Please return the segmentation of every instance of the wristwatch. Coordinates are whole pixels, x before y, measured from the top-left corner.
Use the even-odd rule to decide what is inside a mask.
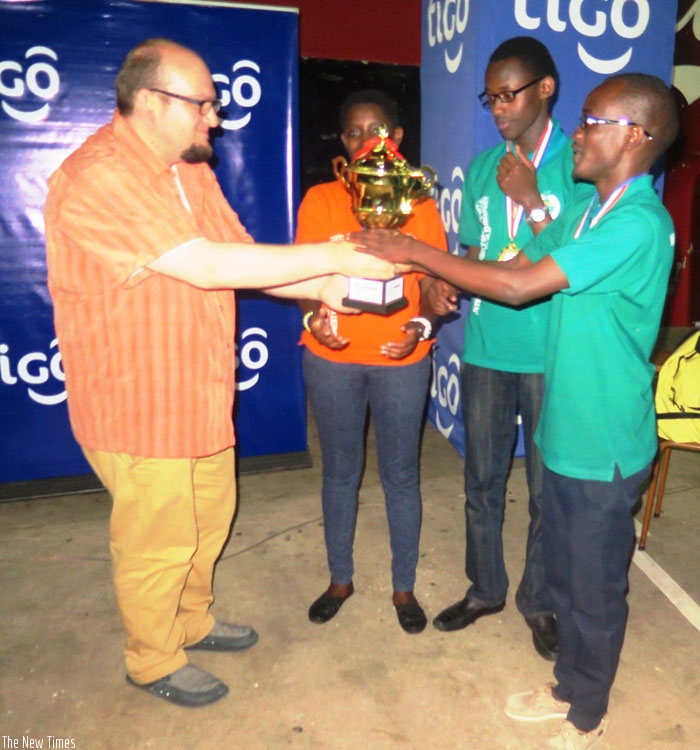
[[[535,207],[526,218],[526,224],[537,224],[542,222],[546,219],[548,215],[548,211],[546,207]]]
[[[420,341],[424,341],[429,339],[432,333],[432,324],[427,318],[419,316],[420,317],[411,318],[409,322],[417,323],[423,327],[423,330],[419,338]]]

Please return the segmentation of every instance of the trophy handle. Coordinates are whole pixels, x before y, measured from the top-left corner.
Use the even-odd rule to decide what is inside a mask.
[[[422,165],[417,171],[423,175],[423,182],[425,191],[427,192],[431,190],[433,186],[437,181],[437,173],[430,167],[426,165]]]
[[[429,197],[431,189],[437,181],[437,174],[431,167],[424,165],[412,171],[410,176],[413,181],[410,188],[410,198],[416,203],[422,202]]]
[[[341,156],[337,156],[332,161],[332,166],[335,177],[345,185],[349,190],[349,184],[346,175],[347,160]]]

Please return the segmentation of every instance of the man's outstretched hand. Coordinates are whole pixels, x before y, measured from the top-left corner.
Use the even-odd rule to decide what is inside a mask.
[[[396,230],[386,229],[371,229],[360,232],[355,232],[348,235],[347,239],[361,250],[365,252],[396,264],[402,264],[406,267],[396,269],[398,274],[415,270],[410,266],[414,261],[416,252],[421,243],[411,237]]]
[[[364,252],[364,248],[356,247],[356,243],[347,240],[341,241],[332,240],[320,245],[324,251],[329,253],[336,272],[348,277],[352,276],[373,279],[384,280],[389,279],[400,273],[389,259],[373,253]]]

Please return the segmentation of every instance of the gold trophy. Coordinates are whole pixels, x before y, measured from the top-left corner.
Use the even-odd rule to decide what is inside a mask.
[[[382,123],[377,137],[371,139],[359,150],[350,164],[341,155],[332,160],[335,177],[343,183],[351,196],[353,212],[362,228],[397,228],[403,226],[410,216],[414,205],[426,199],[438,176],[430,167],[422,166],[417,169],[410,166],[399,152],[396,144],[388,137],[389,129]],[[349,278],[349,292],[343,303],[348,307],[381,314],[390,314],[406,306],[407,301],[403,294],[403,276],[398,276],[385,281],[353,277]]]

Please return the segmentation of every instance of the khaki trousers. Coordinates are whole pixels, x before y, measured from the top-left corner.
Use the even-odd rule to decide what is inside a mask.
[[[212,588],[214,565],[228,536],[236,505],[236,492],[233,447],[212,456],[189,459],[159,459],[96,451],[84,450],[86,458],[112,496],[113,506],[110,522],[110,547],[117,600],[127,635],[125,654],[127,673],[138,684],[150,683],[184,666],[188,660],[183,648],[199,641],[209,633],[215,622],[209,610],[214,598]]]

